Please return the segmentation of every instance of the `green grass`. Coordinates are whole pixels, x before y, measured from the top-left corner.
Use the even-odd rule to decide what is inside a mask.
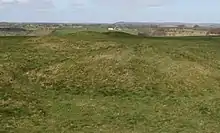
[[[65,35],[79,32],[86,31],[92,31],[96,32],[94,31],[99,32],[106,32],[107,31],[107,27],[105,28],[93,26],[94,27],[89,27],[75,28],[66,28],[56,29],[54,33],[52,34],[55,35]]]
[[[68,34],[64,36],[24,37],[0,37],[0,117],[0,131],[6,133],[10,132],[21,133],[72,133],[178,133],[220,133],[220,91],[220,38],[193,37],[153,38],[143,38],[123,33],[116,33],[78,32],[74,34]]]

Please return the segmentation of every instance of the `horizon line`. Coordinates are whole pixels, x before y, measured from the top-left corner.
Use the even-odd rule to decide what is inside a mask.
[[[64,21],[0,21],[0,23],[53,23],[58,24],[56,23],[76,24],[108,24],[123,23],[159,23],[157,24],[164,23],[174,23],[189,24],[220,24],[220,22],[189,22],[173,21],[123,21],[107,22],[80,22]]]

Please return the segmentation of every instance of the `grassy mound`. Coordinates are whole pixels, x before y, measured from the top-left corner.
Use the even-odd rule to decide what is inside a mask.
[[[219,123],[220,125],[220,65],[219,38],[209,38],[209,40],[198,38],[189,39],[177,38],[173,39],[167,38],[144,38],[134,37],[124,33],[119,33],[111,32],[107,33],[89,32],[78,32],[78,33],[61,36],[27,37],[2,37],[0,43],[0,73],[1,107],[0,112],[1,124],[0,128],[2,132],[52,132],[56,133],[65,132],[88,132],[119,133],[135,132],[139,133],[152,132],[156,133],[163,132],[220,132]]]
[[[134,38],[137,37],[135,38],[139,37],[137,35],[133,35],[128,33],[122,32],[104,32],[103,34],[107,35],[111,37],[115,37],[124,38]]]

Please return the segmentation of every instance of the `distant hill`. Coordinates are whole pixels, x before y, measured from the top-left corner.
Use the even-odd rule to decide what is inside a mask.
[[[205,27],[220,27],[220,23],[191,23],[175,22],[128,22],[120,21],[113,24],[118,25],[138,25],[136,26],[141,25],[160,25],[162,26],[167,25],[171,25],[175,26],[180,25],[187,25],[185,26],[191,27],[197,24],[198,25]]]

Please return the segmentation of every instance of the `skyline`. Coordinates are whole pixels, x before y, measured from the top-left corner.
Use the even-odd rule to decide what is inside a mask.
[[[109,1],[99,0],[61,0],[63,1],[55,0],[0,0],[0,21],[7,22],[51,22],[88,23],[112,23],[120,21],[129,22],[172,22],[195,23],[220,23],[220,19],[217,14],[220,14],[220,0],[205,0],[201,1],[197,0],[192,1],[188,0],[183,1],[179,0],[156,0],[152,1],[148,0],[137,0],[133,1],[129,0],[113,0]]]

